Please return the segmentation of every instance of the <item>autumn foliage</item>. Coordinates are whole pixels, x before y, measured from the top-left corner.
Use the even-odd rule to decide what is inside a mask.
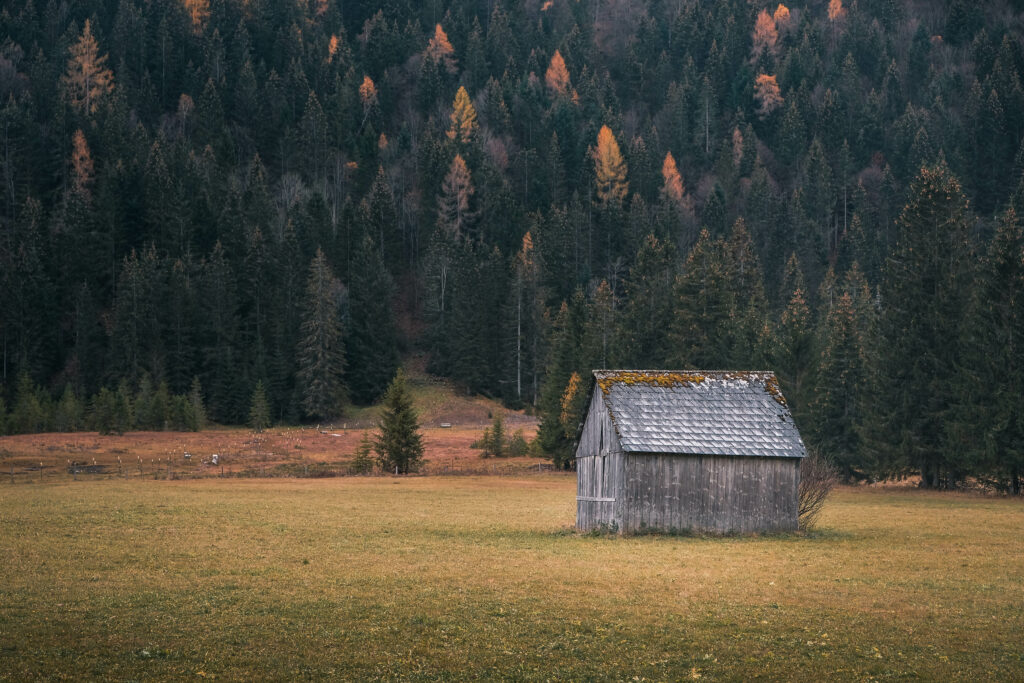
[[[782,96],[775,75],[761,74],[756,79],[754,96],[758,104],[757,114],[762,119],[766,118],[779,108],[784,101]]]
[[[113,72],[106,66],[107,56],[99,54],[98,45],[92,33],[90,21],[86,19],[82,34],[78,40],[70,49],[71,56],[68,60],[65,74],[62,80],[72,106],[85,115],[95,114],[100,98],[113,90]]]
[[[689,199],[686,194],[685,187],[681,174],[678,170],[676,162],[670,150],[666,155],[663,162],[661,171],[663,179],[662,195],[680,208],[691,208]]]
[[[90,194],[90,189],[94,176],[94,166],[90,151],[83,131],[80,129],[75,131],[72,141],[73,147],[71,160],[72,164],[73,190],[81,196],[88,198]]]
[[[570,77],[563,58],[558,50],[556,50],[550,62],[550,64],[545,74],[545,82],[550,92],[554,95],[563,96],[567,94],[570,84]]]
[[[447,132],[448,138],[463,143],[467,143],[471,141],[477,129],[477,114],[468,93],[464,87],[460,86],[453,103],[453,110],[450,117],[451,126]]]
[[[597,188],[597,195],[600,202],[604,203],[623,202],[628,192],[629,183],[626,178],[627,166],[614,135],[608,126],[602,126],[599,132],[597,145],[592,154],[594,159]]]
[[[767,10],[762,10],[757,17],[752,37],[753,42],[752,55],[755,59],[764,54],[771,56],[775,56],[778,37],[778,33],[775,19],[769,14]]]
[[[432,60],[436,63],[443,66],[450,75],[456,73],[457,65],[454,55],[454,49],[447,35],[440,24],[436,24],[434,33],[429,42],[424,54],[428,58]]]

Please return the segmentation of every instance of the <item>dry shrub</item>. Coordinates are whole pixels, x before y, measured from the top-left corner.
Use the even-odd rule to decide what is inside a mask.
[[[798,520],[800,529],[809,529],[813,527],[830,492],[838,480],[838,472],[831,462],[815,450],[809,448],[807,456],[800,462],[800,475],[798,491]]]

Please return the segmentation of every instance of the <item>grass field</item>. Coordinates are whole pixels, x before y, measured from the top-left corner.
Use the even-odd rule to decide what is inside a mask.
[[[0,680],[95,678],[119,680],[213,677],[225,680],[322,678],[365,679],[750,679],[891,678],[1021,680],[1024,674],[1024,503],[1014,500],[900,490],[841,489],[824,512],[819,531],[809,536],[723,538],[582,536],[574,533],[574,478],[562,474],[519,477],[352,478],[324,480],[63,481],[59,483],[0,485]]]

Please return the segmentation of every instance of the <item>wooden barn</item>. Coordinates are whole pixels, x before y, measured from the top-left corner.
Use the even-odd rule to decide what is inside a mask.
[[[576,454],[577,484],[577,529],[586,530],[605,527],[629,533],[647,530],[716,532],[753,532],[797,529],[799,462],[807,453],[773,372],[616,371],[596,370],[588,412],[580,433]]]

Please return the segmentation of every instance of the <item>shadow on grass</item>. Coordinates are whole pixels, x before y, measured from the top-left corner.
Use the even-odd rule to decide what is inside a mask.
[[[604,525],[585,532],[572,530],[567,532],[582,538],[610,538],[633,539],[641,538],[668,539],[722,540],[756,542],[761,541],[820,542],[830,542],[856,539],[859,535],[851,532],[828,528],[814,528],[809,530],[744,533],[737,531],[715,532],[706,532],[688,528],[655,529],[646,527],[634,532],[619,532],[617,526]]]

